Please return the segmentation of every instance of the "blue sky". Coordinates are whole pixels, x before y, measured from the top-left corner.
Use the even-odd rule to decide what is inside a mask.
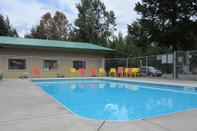
[[[0,8],[5,16],[8,16],[11,24],[12,24],[14,28],[16,28],[18,33],[20,37],[23,37],[26,32],[28,33],[33,25],[40,22],[39,21],[40,19],[45,13],[50,12],[52,16],[54,15],[55,11],[59,11],[64,13],[71,24],[74,26],[74,21],[77,17],[78,12],[76,8],[76,4],[81,2],[80,1],[82,0],[0,0]],[[125,35],[126,35],[127,29],[127,24],[131,24],[135,19],[141,17],[133,10],[135,6],[135,3],[140,2],[140,0],[120,0],[122,1],[116,0],[100,0],[105,4],[107,11],[111,10],[115,12],[117,27],[118,31],[117,29],[116,35],[120,31]]]

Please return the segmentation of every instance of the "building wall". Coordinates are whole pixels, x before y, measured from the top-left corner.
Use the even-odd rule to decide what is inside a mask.
[[[70,77],[71,76],[70,72],[70,68],[74,67],[73,66],[73,60],[79,60],[86,61],[86,76],[89,76],[89,70],[92,66],[98,70],[99,66],[99,60],[103,59],[104,55],[104,52],[73,50],[50,49],[46,49],[28,48],[4,47],[1,47],[3,48],[0,48],[0,69],[4,71],[3,77],[6,78],[20,78],[24,72],[28,73],[31,77],[34,76],[32,72],[33,68],[37,67],[41,69],[41,77],[44,78],[52,78],[57,77],[57,74],[62,75],[66,77]],[[8,70],[8,59],[17,59],[27,59],[27,69],[25,70]],[[58,60],[59,69],[57,70],[45,70],[43,67],[43,59],[48,60]],[[39,75],[35,75],[34,77],[39,77]]]

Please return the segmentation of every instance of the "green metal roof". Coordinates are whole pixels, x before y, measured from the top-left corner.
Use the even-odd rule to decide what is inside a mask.
[[[92,44],[83,42],[74,42],[64,41],[50,40],[38,39],[24,38],[12,37],[8,37],[0,36],[0,46],[6,46],[23,47],[41,48],[52,48],[65,49],[82,50],[100,51],[115,51],[115,50],[108,48]]]

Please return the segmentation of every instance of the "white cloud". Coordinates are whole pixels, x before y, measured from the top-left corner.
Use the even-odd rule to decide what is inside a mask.
[[[55,12],[56,11],[60,11],[64,13],[69,21],[72,25],[74,21],[77,17],[77,13],[76,4],[81,2],[80,1],[82,0],[48,0],[44,1],[34,0],[0,0],[1,5],[0,6],[1,11],[2,10],[3,14],[9,17],[10,22],[17,31],[19,33],[20,37],[23,37],[25,32],[29,32],[32,26],[39,22],[40,19],[42,15],[48,12],[50,12],[53,16]],[[136,2],[141,1],[139,0],[124,0],[120,1],[108,0],[101,0],[105,4],[107,11],[111,10],[115,12],[117,26],[118,32],[120,31],[125,35],[126,35],[127,29],[127,24],[131,24],[138,17],[136,12],[133,10]]]

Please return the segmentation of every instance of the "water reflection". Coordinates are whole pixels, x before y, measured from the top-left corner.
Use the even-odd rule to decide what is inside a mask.
[[[84,89],[85,87],[85,83],[79,83],[78,85],[79,89]]]
[[[136,86],[125,85],[125,88],[131,90],[136,91],[140,89]]]
[[[71,86],[76,87],[73,89],[73,93],[86,93],[86,84],[84,83],[72,83]]]
[[[106,111],[110,112],[112,118],[113,116],[113,119],[118,120],[118,119],[123,120],[121,119],[128,120],[128,111],[125,107],[125,105],[121,105],[121,106],[120,108],[117,104],[111,103],[107,104],[106,105],[104,111]]]
[[[60,85],[56,84],[52,84],[50,85],[40,85],[41,88],[47,92],[49,92],[51,94],[58,94],[59,89],[58,86]]]
[[[99,83],[99,88],[105,88],[105,83]]]
[[[124,85],[122,84],[118,84],[118,88],[124,88]]]
[[[116,84],[114,83],[110,83],[110,87],[112,88],[116,88]]]
[[[97,84],[96,82],[91,82],[90,84],[90,88],[96,88]]]
[[[77,85],[76,83],[72,83],[70,87],[70,89],[76,89]]]

